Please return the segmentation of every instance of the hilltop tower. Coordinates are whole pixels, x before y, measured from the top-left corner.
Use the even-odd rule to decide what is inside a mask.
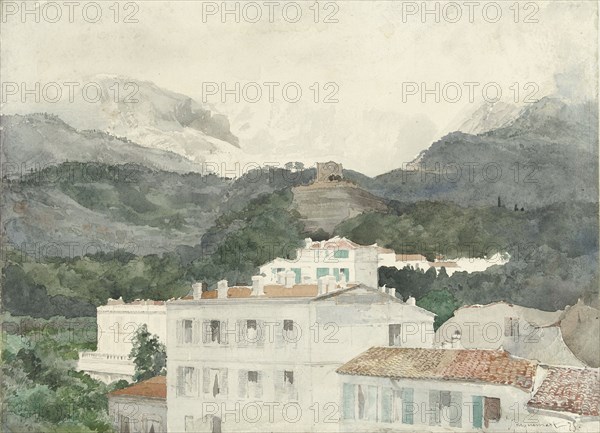
[[[327,182],[338,181],[343,179],[343,168],[341,163],[337,163],[333,161],[328,161],[330,162],[317,163],[317,173],[316,177],[315,182]]]

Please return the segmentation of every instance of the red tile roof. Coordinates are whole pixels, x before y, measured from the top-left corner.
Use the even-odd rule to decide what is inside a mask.
[[[433,267],[442,267],[451,268],[458,267],[458,264],[455,262],[429,262],[429,265]]]
[[[396,379],[424,379],[481,382],[510,385],[528,391],[532,389],[537,364],[532,361],[514,358],[505,351],[478,350],[420,349],[390,347],[373,347],[336,370],[341,374],[386,377]]]
[[[600,412],[600,382],[598,369],[581,369],[552,367],[548,369],[548,373],[532,399],[528,402],[528,406],[541,409],[571,413],[586,416],[599,416]]]
[[[265,297],[270,298],[299,297],[316,297],[318,294],[318,288],[316,284],[297,284],[290,288],[286,288],[284,285],[270,284],[266,284],[264,288]],[[251,297],[252,291],[252,287],[242,286],[236,286],[228,288],[228,298],[247,298]],[[218,299],[218,294],[216,290],[202,292],[201,299]]]
[[[167,392],[166,385],[166,376],[157,376],[150,379],[138,383],[125,388],[113,391],[108,395],[113,396],[117,396],[140,397],[160,399],[166,399]]]
[[[396,260],[399,261],[427,261],[426,257],[420,254],[397,254],[396,256]]]

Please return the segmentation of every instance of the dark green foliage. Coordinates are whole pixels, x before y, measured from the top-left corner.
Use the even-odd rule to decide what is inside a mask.
[[[108,408],[107,395],[113,388],[91,379],[88,375],[74,371],[75,363],[71,353],[89,347],[89,340],[92,336],[80,331],[85,326],[95,327],[95,322],[88,319],[72,319],[58,318],[51,320],[26,318],[16,319],[3,314],[2,320],[3,360],[2,367],[3,425],[14,432],[32,431],[37,432],[75,433],[88,432],[111,433],[112,429],[107,413]]]
[[[143,381],[159,375],[166,375],[166,348],[164,344],[160,342],[158,336],[151,334],[148,330],[146,324],[143,324],[136,332],[132,340],[133,346],[129,356],[133,361],[135,365],[135,371],[134,378],[135,382]]]
[[[435,290],[431,291],[426,295],[417,301],[417,305],[436,314],[434,323],[434,327],[436,330],[447,320],[452,316],[455,310],[461,306],[454,296],[446,288],[441,290]]]
[[[248,284],[252,275],[256,273],[259,266],[277,257],[294,258],[296,249],[301,245],[304,238],[304,228],[296,211],[289,210],[292,199],[292,194],[289,189],[261,196],[253,200],[241,211],[227,213],[218,219],[215,226],[203,239],[203,252],[210,252],[192,263],[192,273],[196,280],[206,282],[210,285],[223,278],[233,283]]]
[[[336,228],[335,234],[347,237],[361,244],[377,243],[382,246],[394,249],[398,254],[422,253],[431,260],[438,253],[452,259],[460,256],[473,257],[488,257],[497,252],[507,252],[513,256],[546,245],[571,257],[598,252],[598,205],[586,203],[556,204],[523,213],[496,207],[478,208],[465,208],[449,203],[424,201],[413,204],[393,203],[394,214],[366,213],[345,221]]]

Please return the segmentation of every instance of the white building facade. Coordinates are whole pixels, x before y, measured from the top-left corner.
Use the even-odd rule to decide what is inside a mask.
[[[277,282],[281,273],[295,272],[295,284],[316,284],[320,277],[329,275],[335,277],[337,281],[360,283],[374,288],[378,287],[378,246],[362,246],[344,238],[336,237],[326,241],[314,241],[306,238],[304,247],[297,250],[296,259],[290,260],[278,258],[260,267],[260,273],[266,276],[268,281]]]
[[[77,370],[86,372],[95,379],[108,383],[122,379],[131,381],[134,373],[134,365],[129,355],[133,346],[133,338],[141,325],[146,324],[149,332],[158,336],[160,341],[166,345],[167,331],[165,302],[161,301],[138,300],[127,304],[121,299],[117,300],[109,299],[107,305],[97,308],[97,351],[80,351]]]
[[[433,314],[414,305],[403,303],[392,294],[360,285],[341,289],[332,277],[321,277],[319,285],[263,285],[261,277],[255,277],[253,287],[227,287],[226,282],[221,282],[216,292],[195,293],[194,299],[171,301],[167,304],[168,347],[167,392],[169,430],[175,432],[221,432],[276,431],[302,432],[317,431],[337,431],[340,416],[339,399],[339,377],[334,371],[346,361],[373,345],[395,345],[409,347],[433,347]]]

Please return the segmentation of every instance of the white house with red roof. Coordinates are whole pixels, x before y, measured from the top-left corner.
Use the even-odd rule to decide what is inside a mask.
[[[334,371],[345,362],[374,344],[413,347],[432,347],[434,314],[411,303],[405,303],[394,296],[394,289],[374,289],[361,284],[344,284],[330,275],[321,277],[317,284],[295,284],[293,277],[283,285],[264,280],[263,276],[254,277],[252,286],[228,286],[226,281],[219,282],[217,290],[203,292],[200,284],[194,285],[194,297],[167,302],[168,356],[167,377],[168,425],[172,432],[243,432],[284,431],[288,432],[337,431],[339,418],[339,377]]]
[[[541,368],[537,362],[515,357],[504,351],[496,350],[435,349],[421,348],[373,347],[337,369],[341,377],[340,394],[341,419],[340,432],[389,432],[393,431],[446,432],[536,432],[540,433],[581,431],[600,432],[598,414],[600,405],[598,369]]]

